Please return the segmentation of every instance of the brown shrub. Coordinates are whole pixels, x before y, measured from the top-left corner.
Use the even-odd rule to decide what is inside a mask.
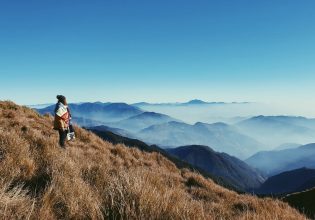
[[[35,200],[28,196],[26,190],[23,190],[21,186],[15,186],[14,188],[10,188],[10,183],[6,183],[2,182],[0,184],[0,219],[27,219],[31,217],[34,213],[34,208]]]

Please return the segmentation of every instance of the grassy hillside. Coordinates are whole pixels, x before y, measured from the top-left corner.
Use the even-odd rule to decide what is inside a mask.
[[[241,195],[218,186],[214,182],[186,169],[179,169],[171,162],[159,154],[143,152],[134,148],[128,148],[120,144],[115,146],[102,140],[90,132],[76,127],[78,140],[68,143],[68,147],[65,151],[57,146],[57,134],[52,128],[52,116],[42,117],[36,112],[25,107],[20,107],[10,102],[0,102],[0,219],[145,219],[295,219],[305,219],[305,217],[292,208],[282,202],[268,198],[262,199],[247,195]]]

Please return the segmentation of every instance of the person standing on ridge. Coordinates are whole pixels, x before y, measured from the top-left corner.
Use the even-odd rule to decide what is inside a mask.
[[[68,107],[67,101],[65,96],[61,95],[57,95],[58,102],[57,103],[55,108],[54,129],[59,131],[59,143],[62,148],[65,148],[65,142],[67,138],[69,131],[71,116],[70,111]]]

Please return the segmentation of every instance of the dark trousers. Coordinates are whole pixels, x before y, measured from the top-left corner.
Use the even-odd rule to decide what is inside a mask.
[[[59,143],[61,147],[65,148],[65,143],[67,136],[68,131],[66,129],[65,131],[61,129],[59,129]]]
[[[71,123],[69,126],[69,132],[75,132],[74,129],[73,125]]]

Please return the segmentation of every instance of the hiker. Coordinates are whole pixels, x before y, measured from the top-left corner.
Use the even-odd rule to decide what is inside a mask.
[[[62,95],[57,95],[58,102],[57,103],[55,109],[54,129],[59,131],[59,143],[62,148],[65,148],[65,142],[67,138],[69,140],[72,139],[69,135],[70,132],[73,132],[73,129],[71,123],[70,124],[71,116],[70,111],[67,104],[66,97]]]

